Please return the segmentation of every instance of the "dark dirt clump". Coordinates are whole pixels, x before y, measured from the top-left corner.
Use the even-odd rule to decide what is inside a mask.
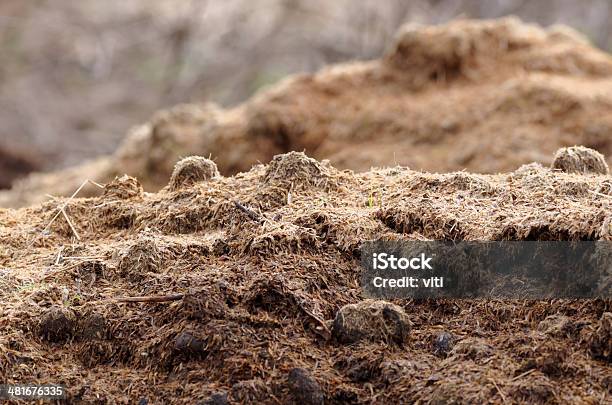
[[[296,404],[313,405],[321,405],[324,403],[325,397],[323,390],[316,380],[312,377],[308,371],[302,368],[295,368],[290,371],[288,378],[288,382],[290,390]]]
[[[215,393],[210,396],[203,404],[206,405],[225,405],[229,404],[228,397],[227,393],[223,392],[224,393]]]
[[[72,338],[76,324],[76,319],[74,313],[69,309],[58,307],[52,307],[43,314],[39,326],[39,334],[45,339],[51,342],[62,342]]]
[[[455,337],[451,333],[447,332],[441,332],[435,336],[433,345],[434,349],[434,354],[441,355],[443,356],[448,354],[452,349],[454,345]]]

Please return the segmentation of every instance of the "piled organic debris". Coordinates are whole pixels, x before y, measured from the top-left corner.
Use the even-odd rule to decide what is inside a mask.
[[[596,173],[577,174],[531,165],[507,174],[479,175],[466,173],[430,174],[399,167],[354,174],[296,153],[288,153],[233,177],[218,176],[207,159],[190,158],[178,164],[170,186],[155,194],[143,193],[136,179],[121,176],[105,186],[101,197],[53,200],[35,207],[0,212],[0,380],[6,383],[65,383],[70,401],[106,403],[321,403],[604,403],[611,400],[611,301],[605,300],[504,301],[488,300],[401,300],[391,303],[367,300],[360,287],[359,248],[363,241],[380,238],[396,240],[612,240],[612,177]]]

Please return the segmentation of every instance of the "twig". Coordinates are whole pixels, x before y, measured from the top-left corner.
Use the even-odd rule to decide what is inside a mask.
[[[514,381],[519,379],[525,376],[530,374],[535,371],[535,369],[531,369],[513,378],[511,381]]]
[[[61,246],[58,252],[57,257],[55,263],[55,265],[59,265],[62,259],[62,251],[63,253],[64,246]]]
[[[185,295],[183,294],[170,294],[172,295],[160,296],[147,296],[125,297],[121,297],[110,299],[110,301],[121,302],[166,302],[177,301],[183,299]]]
[[[612,199],[612,196],[610,195],[608,195],[594,191],[590,190],[587,190],[590,192],[595,195],[596,195],[607,198]]]
[[[493,379],[490,379],[490,380],[493,384],[499,393],[502,399],[502,401],[505,405],[507,403],[506,400],[506,398],[503,392],[496,383]]]
[[[65,201],[63,205],[59,207],[58,211],[56,214],[47,225],[43,230],[43,233],[49,229],[49,228],[52,224],[62,213],[62,212],[67,206],[78,194],[83,188],[83,187],[89,183],[90,183],[97,186],[97,187],[104,188],[102,185],[91,180],[85,180],[78,188],[68,199],[69,200]]]
[[[81,241],[80,237],[70,219],[63,208],[61,208],[61,212],[66,220],[72,231],[77,239],[77,240]]]
[[[240,210],[246,214],[250,218],[254,221],[261,223],[263,221],[260,215],[252,210],[246,207],[237,201],[234,201],[235,206]]]

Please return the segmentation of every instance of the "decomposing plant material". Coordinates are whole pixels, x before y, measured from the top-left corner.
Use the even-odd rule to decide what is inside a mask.
[[[45,202],[28,208],[0,211],[0,375],[2,383],[65,384],[70,403],[373,403],[607,403],[610,397],[611,300],[412,300],[388,302],[367,300],[360,286],[360,246],[369,240],[588,241],[612,240],[612,181],[602,155],[582,147],[561,148],[577,144],[592,145],[611,158],[612,60],[572,32],[529,26],[511,18],[493,21],[457,21],[434,27],[405,27],[382,59],[334,67],[311,75],[295,76],[228,111],[209,105],[183,105],[160,113],[130,134],[116,154],[60,173],[34,176],[18,184],[10,194],[0,193],[0,205]],[[97,196],[84,189],[83,176],[106,184]],[[46,201],[44,194],[69,195],[73,197]],[[216,162],[196,156],[178,162],[180,155],[214,156]]]
[[[598,323],[594,326],[593,330],[588,334],[587,339],[591,352],[595,357],[603,359],[609,362],[612,361],[612,312],[607,312],[602,314],[601,318]]]
[[[0,348],[0,380],[7,382],[65,383],[71,401],[139,402],[142,397],[154,403],[188,403],[216,399],[236,402],[301,403],[423,403],[436,398],[443,402],[469,403],[512,402],[597,401],[609,394],[610,300],[500,301],[474,300],[415,300],[390,302],[367,300],[360,287],[359,246],[370,239],[409,240],[612,240],[610,201],[605,191],[612,180],[609,175],[569,173],[530,164],[508,174],[486,175],[466,173],[431,174],[399,167],[356,173],[341,171],[298,152],[273,158],[273,164],[255,166],[247,173],[192,184],[185,188],[143,194],[132,178],[119,179],[100,197],[70,200],[66,210],[81,241],[76,240],[69,226],[44,228],[66,202],[53,201],[22,210],[0,210]],[[384,204],[367,204],[371,191],[384,196]],[[286,204],[287,190],[291,190],[291,204]]]

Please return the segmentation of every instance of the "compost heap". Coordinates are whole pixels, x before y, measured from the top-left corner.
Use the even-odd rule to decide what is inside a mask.
[[[295,152],[275,156],[270,163],[230,177],[220,175],[214,162],[200,156],[179,161],[168,185],[157,193],[146,193],[135,177],[121,176],[103,186],[101,197],[61,198],[20,210],[0,209],[0,379],[6,383],[65,383],[70,401],[92,403],[305,403],[487,403],[604,403],[612,398],[612,308],[610,299],[529,301],[493,300],[399,300],[392,303],[365,299],[360,286],[359,247],[366,240],[612,240],[612,178],[601,154],[581,147],[560,150],[550,169],[534,163],[505,174],[481,175],[463,172],[432,174],[398,167],[353,173]]]
[[[14,191],[0,194],[0,206],[23,206],[44,201],[47,194],[68,196],[86,179],[105,183],[124,173],[137,177],[147,191],[155,191],[167,183],[174,164],[180,157],[195,155],[211,157],[225,176],[249,170],[254,163],[268,163],[274,155],[291,151],[303,151],[318,159],[329,159],[337,168],[364,171],[374,167],[403,166],[435,172],[462,170],[481,173],[507,172],[533,161],[548,165],[553,154],[560,146],[585,145],[612,157],[612,56],[594,48],[576,32],[566,27],[554,26],[548,29],[525,24],[513,18],[490,21],[457,21],[438,26],[404,26],[384,56],[377,60],[332,66],[314,74],[294,75],[272,87],[264,89],[243,104],[231,109],[224,109],[212,104],[179,106],[156,114],[151,122],[134,128],[115,154],[58,173],[34,176],[17,184]],[[95,194],[96,188],[85,188],[84,193]]]

